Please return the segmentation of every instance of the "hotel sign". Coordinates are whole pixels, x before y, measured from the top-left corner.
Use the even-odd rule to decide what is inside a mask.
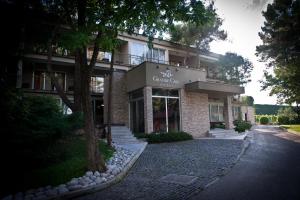
[[[159,83],[160,86],[169,87],[173,87],[177,84],[179,84],[179,80],[176,80],[174,77],[174,75],[171,70],[167,69],[165,71],[161,71],[158,75],[153,75],[152,80],[155,82]]]

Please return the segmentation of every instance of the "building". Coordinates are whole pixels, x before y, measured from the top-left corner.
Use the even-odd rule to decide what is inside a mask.
[[[140,35],[119,34],[119,39],[123,41],[121,46],[116,50],[114,64],[112,102],[112,124],[127,125],[134,132],[169,132],[181,130],[190,133],[195,137],[205,136],[208,132],[211,124],[224,122],[228,129],[233,128],[233,121],[241,117],[252,120],[251,108],[241,108],[244,106],[234,97],[243,93],[245,88],[235,85],[227,84],[219,80],[217,64],[220,55],[212,53],[204,54],[193,48],[162,40],[154,39],[153,48],[149,49],[147,43],[147,38]],[[48,95],[56,97],[61,105],[65,107],[65,113],[69,112],[57,94],[46,69],[47,55],[40,49],[33,49],[24,55],[21,80],[23,89],[27,94]],[[111,55],[107,52],[100,52],[91,80],[91,91],[93,102],[95,124],[106,124],[107,102],[107,76]],[[67,52],[57,49],[52,59],[54,71],[61,85],[70,99],[73,99],[74,67],[74,57]],[[90,59],[93,48],[88,48],[88,56]]]

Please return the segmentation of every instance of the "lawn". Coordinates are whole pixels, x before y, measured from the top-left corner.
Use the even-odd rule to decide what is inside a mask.
[[[296,133],[300,135],[300,125],[282,125],[281,127],[285,128],[289,130],[291,130],[295,132],[298,132]]]
[[[11,192],[25,190],[33,188],[43,187],[49,185],[54,186],[65,183],[74,177],[79,177],[85,174],[87,165],[86,152],[86,141],[83,137],[75,136],[62,141],[60,145],[53,147],[53,154],[56,151],[61,151],[62,147],[65,151],[65,158],[59,161],[52,164],[49,161],[49,164],[45,166],[30,170],[23,171],[23,179],[19,179],[17,184],[15,184],[10,188]],[[105,160],[109,159],[114,154],[114,149],[110,148],[105,142],[99,140],[99,148]],[[22,169],[22,166],[19,167]]]

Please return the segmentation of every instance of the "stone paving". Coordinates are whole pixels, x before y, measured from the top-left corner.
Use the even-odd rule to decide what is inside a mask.
[[[199,191],[207,184],[219,176],[223,174],[225,170],[232,166],[243,147],[243,141],[239,140],[204,140],[195,140],[182,142],[172,143],[154,144],[148,145],[143,153],[137,161],[125,179],[119,183],[106,189],[90,195],[79,197],[78,199],[145,199],[185,199],[195,192]],[[170,174],[191,176],[197,178],[189,184],[178,184],[166,181],[161,178]]]

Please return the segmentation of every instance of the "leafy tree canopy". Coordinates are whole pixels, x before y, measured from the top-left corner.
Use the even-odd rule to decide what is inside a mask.
[[[242,102],[247,105],[249,106],[253,106],[254,104],[254,98],[251,96],[242,96],[241,99],[242,97]]]
[[[208,7],[209,12],[214,13],[214,14],[210,20],[209,23],[202,24],[190,22],[178,24],[171,29],[170,28],[171,41],[190,46],[195,46],[195,47],[204,51],[209,51],[210,47],[210,43],[215,40],[224,40],[227,38],[227,34],[225,30],[221,29],[221,26],[223,22],[223,20],[216,15],[215,12],[214,4],[212,2]]]
[[[240,55],[233,53],[227,52],[226,54],[219,59],[219,64],[220,78],[226,82],[228,82],[234,84],[239,84],[237,85],[245,84],[251,81],[250,77],[253,69],[253,65],[248,59],[244,58]]]
[[[300,0],[275,0],[273,3],[268,5],[267,10],[262,13],[265,18],[264,26],[263,26],[259,35],[263,43],[263,44],[256,47],[257,55],[262,59],[260,60],[268,63],[267,67],[271,67],[274,69],[274,73],[265,72],[265,78],[262,82],[262,90],[269,88],[271,89],[270,95],[277,95],[279,103],[296,104],[298,107],[300,103],[300,83],[299,79],[300,75],[300,34],[299,36],[300,28]]]

